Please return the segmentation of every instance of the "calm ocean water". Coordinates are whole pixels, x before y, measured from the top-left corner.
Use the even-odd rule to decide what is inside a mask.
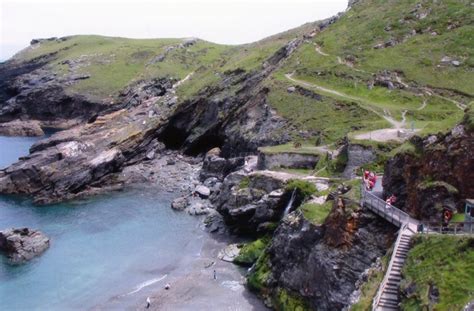
[[[0,262],[0,310],[82,310],[96,307],[109,309],[114,307],[114,301],[121,301],[120,307],[129,303],[132,307],[137,301],[141,301],[154,286],[161,286],[169,272],[184,267],[190,259],[197,257],[200,251],[203,233],[199,227],[199,219],[180,213],[176,213],[168,207],[174,195],[155,193],[144,189],[122,192],[83,200],[48,206],[35,206],[26,198],[0,196],[0,229],[26,226],[41,230],[51,238],[51,247],[41,256],[21,266],[12,266],[1,255]],[[32,138],[12,138],[0,137],[0,167],[4,167],[13,162],[20,156],[28,154],[28,147],[38,139]]]

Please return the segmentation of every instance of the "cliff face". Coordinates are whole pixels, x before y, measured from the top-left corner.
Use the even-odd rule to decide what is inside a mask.
[[[474,133],[471,121],[472,113],[468,112],[463,123],[457,126],[447,134],[431,135],[423,140],[419,138],[412,141],[414,151],[401,153],[389,160],[386,166],[383,182],[385,195],[395,194],[398,198],[397,205],[419,219],[438,221],[442,219],[443,208],[463,210],[464,199],[474,197],[474,185],[471,181],[474,177]]]
[[[382,256],[394,240],[396,228],[366,211],[360,209],[354,204],[349,210],[347,206],[345,212],[335,206],[322,226],[313,225],[301,216],[293,213],[283,220],[274,235],[265,257],[265,262],[260,261],[252,273],[257,274],[263,264],[269,271],[260,288],[260,293],[272,299],[274,305],[286,304],[281,299],[281,293],[298,298],[302,304],[314,310],[340,310],[350,303],[350,297],[356,288],[356,283],[367,269],[375,262],[377,258]]]
[[[108,102],[93,100],[82,95],[69,93],[66,88],[81,80],[88,79],[88,75],[72,73],[60,75],[45,67],[48,62],[53,62],[56,54],[52,53],[24,62],[11,60],[0,65],[0,115],[0,122],[6,122],[14,120],[36,120],[46,127],[68,128],[79,123],[86,121],[91,117],[111,107]]]
[[[180,104],[176,102],[175,88],[178,83],[174,80],[165,78],[143,81],[130,85],[119,97],[120,103],[116,104],[113,112],[97,114],[101,110],[100,105],[90,109],[85,106],[79,110],[75,105],[67,106],[89,120],[66,131],[59,132],[48,139],[40,142],[31,148],[31,154],[8,168],[0,171],[0,193],[22,193],[32,195],[37,203],[52,203],[97,191],[104,186],[114,184],[118,173],[128,166],[144,160],[150,152],[154,153],[159,145],[158,140],[163,141],[170,149],[179,149],[188,154],[198,155],[214,147],[221,147],[226,156],[254,150],[262,144],[275,144],[289,139],[273,131],[284,124],[284,120],[274,115],[266,104],[266,91],[260,82],[272,72],[298,45],[298,41],[292,41],[277,51],[265,61],[265,65],[261,70],[248,74],[242,72],[230,73],[214,87],[207,87],[196,96]],[[42,83],[25,92],[44,92],[53,96],[44,109],[55,109],[56,95],[42,88],[47,88],[48,83]],[[19,105],[20,109],[19,116],[26,117],[32,115],[31,111],[25,108],[35,104],[33,98],[42,98],[34,96]],[[7,101],[2,110],[7,112],[10,102],[18,103],[22,93]],[[61,118],[66,116],[59,113],[51,113],[56,117]],[[18,77],[13,81],[19,81]]]
[[[221,147],[224,156],[231,156],[248,151],[256,151],[259,146],[270,144],[286,143],[290,138],[286,135],[281,135],[277,130],[283,127],[285,122],[267,105],[267,97],[268,89],[260,84],[267,77],[297,48],[301,41],[296,39],[281,48],[265,61],[263,69],[257,72],[247,73],[240,71],[229,72],[218,86],[206,88],[196,97],[181,104],[170,118],[160,137],[166,145],[172,148],[181,148],[185,153],[196,154],[204,152],[214,147]]]

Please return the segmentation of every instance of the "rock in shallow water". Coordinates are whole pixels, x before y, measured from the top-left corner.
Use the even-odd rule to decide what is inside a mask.
[[[13,121],[4,123],[0,123],[0,135],[9,136],[31,136],[29,137],[38,136],[43,136],[44,133],[38,121],[24,121],[17,120]]]
[[[173,201],[171,205],[172,208],[176,210],[183,210],[187,207],[188,203],[187,199],[185,197],[181,197],[174,200]]]
[[[50,243],[49,238],[39,231],[26,228],[17,229],[13,228],[0,231],[0,250],[3,251],[12,263],[19,264],[29,260],[43,253],[48,248]]]

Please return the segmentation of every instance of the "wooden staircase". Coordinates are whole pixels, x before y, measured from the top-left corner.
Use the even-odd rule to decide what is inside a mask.
[[[400,228],[394,247],[393,253],[388,267],[383,280],[373,301],[372,309],[375,311],[394,310],[399,310],[400,299],[399,298],[399,288],[402,277],[401,272],[411,246],[411,239],[417,229],[418,221],[412,218],[406,213],[392,205],[388,204],[376,194],[382,192],[380,185],[378,191],[367,191],[362,184],[361,195],[361,205],[366,207],[376,214],[383,218],[389,222]]]
[[[399,289],[401,278],[402,280],[401,272],[411,246],[411,239],[414,234],[409,228],[408,226],[403,226],[400,231],[393,252],[391,260],[383,281],[380,286],[378,293],[375,299],[374,298],[373,310],[379,311],[386,310],[399,310]]]

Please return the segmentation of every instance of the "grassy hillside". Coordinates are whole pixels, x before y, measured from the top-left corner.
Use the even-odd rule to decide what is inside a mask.
[[[403,310],[419,310],[423,309],[436,310],[462,310],[465,305],[474,299],[474,239],[449,236],[433,236],[429,237],[423,236],[415,239],[415,246],[410,252],[405,266],[403,270],[404,280],[402,286],[409,294],[402,302]]]
[[[14,56],[14,60],[25,61],[51,53],[55,53],[54,60],[46,67],[59,75],[69,73],[90,75],[90,78],[79,81],[70,87],[70,91],[88,95],[98,99],[113,98],[123,89],[132,82],[143,79],[170,77],[181,79],[185,78],[188,74],[193,73],[189,81],[181,86],[178,92],[183,98],[190,97],[206,86],[216,83],[224,72],[240,69],[246,71],[251,71],[261,69],[263,62],[276,51],[296,36],[306,31],[313,24],[308,24],[254,43],[236,46],[222,45],[199,40],[192,44],[185,44],[191,39],[132,39],[91,35],[83,35],[66,37],[55,40],[42,40],[36,44],[32,45]]]
[[[300,84],[332,99],[323,100],[327,105],[335,100],[356,102],[369,113],[364,123],[354,118],[353,126],[358,125],[363,131],[373,126],[380,128],[387,125],[373,123],[371,119],[373,112],[391,117],[401,123],[403,111],[407,112],[404,126],[408,128],[414,127],[420,129],[422,133],[435,132],[449,128],[462,118],[462,109],[474,99],[474,50],[472,44],[474,40],[474,7],[466,0],[427,1],[404,0],[400,1],[364,0],[357,4],[335,23],[305,42],[280,71],[274,75],[275,80],[289,82],[284,74],[293,73],[293,77],[305,84]],[[375,84],[372,89],[368,87],[377,75],[387,73],[396,81],[405,86],[401,89],[397,88],[392,89]],[[283,114],[290,117],[301,109],[289,98],[284,106],[279,100],[271,100],[274,107]],[[343,121],[347,109],[342,109],[343,113],[325,120],[330,123]],[[323,127],[304,120],[305,125],[317,130]],[[276,98],[282,88],[272,88]],[[325,136],[332,137],[329,131]],[[339,97],[336,92],[344,94]],[[294,101],[299,101],[296,95]]]
[[[191,45],[186,45],[186,39],[131,39],[94,36],[73,36],[60,40],[42,41],[14,56],[18,60],[27,60],[49,53],[57,52],[54,61],[47,66],[58,74],[83,74],[91,76],[68,86],[68,91],[81,93],[96,99],[113,101],[122,89],[134,81],[158,77],[172,77],[181,79],[193,73],[189,80],[178,88],[177,92],[181,101],[191,97],[204,87],[219,83],[226,72],[237,70],[251,72],[261,70],[266,59],[294,38],[305,39],[299,47],[279,69],[262,83],[269,89],[267,101],[274,110],[289,121],[289,127],[283,130],[290,132],[294,140],[309,144],[329,144],[349,135],[363,134],[377,129],[396,128],[409,129],[414,127],[422,134],[447,130],[462,118],[462,110],[474,99],[474,50],[471,45],[474,40],[474,8],[468,0],[429,1],[425,0],[361,0],[335,23],[320,31],[317,23],[310,23],[250,44],[235,46],[220,45],[200,40]],[[388,87],[379,81],[385,77],[395,83],[395,87]],[[289,92],[288,87],[301,86],[301,90]]]
[[[19,60],[28,60],[48,53],[57,52],[54,62],[48,65],[50,69],[60,74],[64,74],[72,71],[76,74],[87,74],[91,77],[80,81],[70,87],[71,91],[86,94],[100,99],[115,95],[133,81],[158,77],[172,77],[181,79],[202,66],[209,66],[223,58],[225,52],[232,48],[199,40],[194,44],[187,47],[181,46],[185,40],[179,39],[131,39],[96,36],[73,36],[62,40],[43,41],[28,48],[14,57]],[[163,60],[157,60],[163,55]]]

